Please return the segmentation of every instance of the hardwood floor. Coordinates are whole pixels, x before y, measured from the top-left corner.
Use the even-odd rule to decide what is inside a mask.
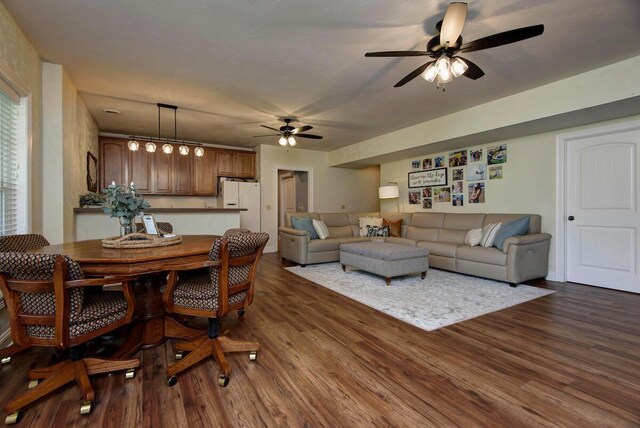
[[[212,360],[205,362],[182,374],[174,388],[165,386],[165,368],[174,361],[173,342],[141,352],[142,368],[134,379],[127,381],[121,374],[94,378],[97,398],[91,415],[79,415],[80,395],[76,388],[70,386],[27,409],[19,426],[191,427],[274,426],[354,426],[401,427],[430,426],[555,427],[562,426],[625,427],[640,426],[640,295],[577,285],[538,281],[531,285],[554,289],[557,293],[432,332],[420,330],[287,272],[276,254],[267,254],[261,263],[254,303],[241,322],[232,314],[222,324],[234,338],[257,340],[263,346],[256,363],[250,362],[247,355],[239,354],[228,358],[233,370],[228,388],[217,387],[217,368]],[[0,371],[0,404],[27,388],[26,370],[47,363],[50,351],[38,350],[19,355]]]

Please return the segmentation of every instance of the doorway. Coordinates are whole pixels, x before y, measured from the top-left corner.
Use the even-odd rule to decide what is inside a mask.
[[[285,225],[286,213],[305,212],[309,211],[309,188],[308,171],[278,170],[278,226]]]
[[[591,130],[559,138],[559,142],[563,147],[563,160],[559,165],[564,167],[564,215],[557,220],[564,232],[558,236],[564,239],[564,273],[567,281],[632,292],[640,293],[640,216],[638,212],[638,200],[640,196],[640,173],[637,168],[640,161],[640,123]]]

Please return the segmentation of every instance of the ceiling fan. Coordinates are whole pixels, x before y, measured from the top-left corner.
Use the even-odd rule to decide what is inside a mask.
[[[296,119],[288,118],[284,118],[285,125],[277,129],[269,126],[259,125],[263,127],[277,132],[277,134],[271,134],[254,136],[254,138],[265,137],[280,136],[279,144],[284,147],[289,146],[293,147],[297,144],[294,136],[297,137],[313,139],[322,139],[322,136],[304,133],[314,128],[310,125],[306,125],[296,128],[289,124]]]
[[[458,54],[482,50],[505,45],[541,35],[544,31],[544,25],[540,24],[511,30],[492,35],[463,44],[461,33],[464,26],[467,14],[467,3],[461,2],[453,2],[448,7],[443,20],[439,21],[435,29],[440,33],[429,40],[425,51],[391,51],[366,53],[364,57],[395,57],[426,56],[432,59],[410,73],[397,83],[393,87],[401,87],[419,75],[429,82],[436,81],[438,87],[462,75],[473,80],[479,79],[485,74],[476,64],[465,58],[461,58]]]

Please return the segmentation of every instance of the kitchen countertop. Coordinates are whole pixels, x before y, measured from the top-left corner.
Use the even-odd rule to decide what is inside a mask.
[[[247,208],[149,208],[144,210],[145,213],[182,213],[186,212],[193,213],[204,213],[227,212],[234,212],[247,211]],[[97,207],[95,208],[74,208],[74,213],[102,213],[104,209]]]

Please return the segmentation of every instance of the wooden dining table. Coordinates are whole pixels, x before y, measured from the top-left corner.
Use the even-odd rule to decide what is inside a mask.
[[[123,276],[131,278],[133,290],[136,297],[136,306],[132,323],[129,328],[126,341],[114,354],[112,358],[128,358],[140,350],[160,345],[169,337],[195,338],[203,335],[203,331],[187,327],[166,314],[160,289],[166,283],[167,271],[171,270],[171,266],[207,260],[213,241],[219,236],[215,235],[183,235],[181,243],[169,246],[135,249],[124,249],[104,248],[100,239],[71,242],[43,247],[31,252],[43,254],[60,254],[69,256],[79,264],[85,276]]]

